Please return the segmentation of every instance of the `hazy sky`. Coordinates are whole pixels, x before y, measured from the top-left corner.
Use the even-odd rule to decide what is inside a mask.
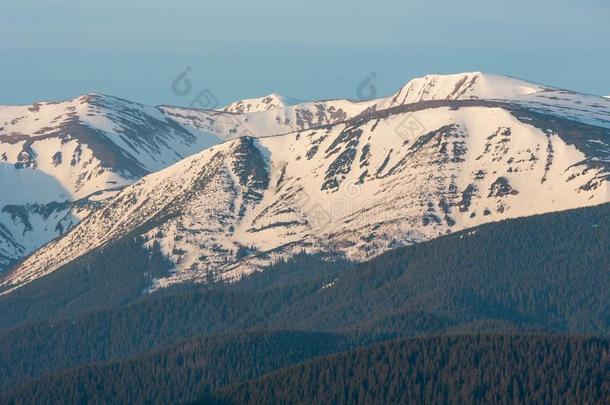
[[[379,96],[389,94],[412,78],[429,73],[452,73],[478,70],[514,76],[529,80],[595,94],[610,94],[610,0],[470,0],[384,1],[276,0],[222,1],[154,0],[110,1],[0,0],[0,104],[28,104],[36,100],[66,99],[88,92],[104,93],[152,104],[188,105],[201,90],[208,89],[221,103],[276,92],[298,99],[355,98],[358,85],[374,71],[373,83]],[[172,92],[171,81],[188,65],[191,69],[187,76],[192,84],[192,91],[183,97]]]

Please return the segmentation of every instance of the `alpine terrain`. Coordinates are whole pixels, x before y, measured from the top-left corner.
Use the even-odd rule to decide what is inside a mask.
[[[186,157],[225,140],[245,135],[256,136],[279,134],[341,121],[358,113],[369,105],[365,102],[359,103],[341,100],[291,106],[272,95],[258,99],[239,101],[218,111],[189,109],[164,106],[152,107],[105,95],[87,94],[72,100],[61,102],[42,102],[27,106],[0,106],[0,178],[4,191],[0,196],[0,272],[42,245],[66,232],[123,187],[133,183],[142,177],[171,165]]]
[[[150,107],[106,96],[88,95],[63,103],[40,103],[26,107],[0,108],[0,150],[3,186],[9,191],[1,196],[0,251],[4,266],[34,252],[7,272],[1,282],[4,295],[125,237],[133,238],[145,249],[158,248],[169,263],[169,273],[152,279],[149,290],[189,281],[234,280],[301,252],[326,254],[355,261],[364,261],[387,250],[424,241],[489,222],[601,204],[610,201],[610,99],[550,87],[501,76],[476,72],[451,75],[430,75],[412,80],[388,98],[359,102],[343,100],[287,105],[279,95],[241,101],[216,111],[161,106]]]

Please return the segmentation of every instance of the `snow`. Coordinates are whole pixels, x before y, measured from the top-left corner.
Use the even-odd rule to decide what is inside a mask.
[[[429,75],[411,80],[395,96],[404,104],[430,100],[459,99],[514,99],[525,95],[529,95],[544,90],[544,87],[513,78],[479,72],[464,73],[449,75]]]
[[[15,286],[41,276],[153,219],[159,213],[175,208],[178,215],[144,234],[148,245],[157,240],[165,254],[175,263],[171,276],[154,281],[153,289],[185,281],[202,281],[210,271],[218,278],[233,280],[301,250],[310,252],[339,251],[351,260],[364,260],[394,247],[414,243],[493,221],[603,203],[610,200],[608,183],[590,191],[581,188],[600,173],[584,166],[585,155],[559,137],[517,120],[510,112],[498,107],[474,106],[456,110],[447,107],[427,108],[409,113],[430,132],[453,125],[445,139],[436,137],[415,150],[410,148],[422,139],[421,132],[406,137],[395,134],[395,128],[405,119],[405,113],[397,113],[379,121],[373,119],[360,125],[362,132],[356,144],[340,140],[351,129],[347,123],[259,139],[254,144],[265,160],[270,176],[269,186],[261,190],[243,182],[235,171],[235,161],[246,157],[235,153],[243,140],[232,140],[211,148],[145,178],[120,192],[112,201],[119,208],[94,213],[64,237],[42,248],[6,279],[5,286]],[[335,189],[323,189],[331,167],[341,152],[355,147],[355,157],[348,172],[338,175],[339,186]],[[491,196],[492,183],[503,177],[517,193],[498,196]],[[239,246],[252,246],[268,256],[254,256],[241,260],[235,256]],[[461,212],[458,201],[469,185],[478,187],[468,208]],[[261,192],[259,201],[247,201],[244,196],[249,191]],[[360,160],[366,146],[369,150],[366,165]],[[313,145],[318,145],[318,152],[307,157]],[[443,212],[443,202],[452,207],[449,213]],[[209,179],[202,185],[197,182],[202,178]],[[423,220],[428,216],[433,219],[428,223]]]
[[[84,199],[99,201],[106,191],[130,185],[143,175],[161,170],[186,157],[224,141],[244,135],[259,136],[286,133],[319,125],[325,125],[361,112],[368,105],[344,100],[339,100],[291,106],[283,101],[274,108],[243,114],[162,106],[153,107],[110,96],[91,93],[67,101],[39,103],[29,106],[0,106],[0,182],[11,192],[0,195],[0,207],[10,204],[21,205],[61,203]],[[11,241],[0,241],[0,256],[21,258],[62,233],[55,231],[58,221],[66,221],[63,217],[52,216],[32,224],[31,230],[5,214],[0,219],[0,223],[7,227],[11,235]],[[30,167],[17,168],[20,156],[26,150],[32,152]],[[66,213],[74,224],[88,211]],[[283,99],[275,94],[261,99],[274,103]],[[36,216],[31,207],[26,209],[28,217]],[[136,168],[136,172],[126,170],[125,165]],[[0,260],[0,271],[7,265]],[[56,161],[56,156],[61,156],[61,162]]]
[[[233,280],[295,253],[339,251],[352,260],[364,260],[392,248],[418,242],[493,221],[610,202],[610,190],[602,167],[587,167],[587,161],[606,162],[610,155],[589,156],[563,139],[516,118],[502,103],[605,128],[610,128],[610,99],[556,89],[502,76],[473,72],[454,75],[431,75],[412,80],[392,96],[370,101],[331,100],[289,105],[277,94],[239,101],[217,111],[163,106],[153,107],[92,93],[66,102],[0,108],[0,156],[5,153],[7,162],[0,162],[0,182],[13,192],[0,196],[0,206],[70,202],[82,198],[102,208],[62,209],[45,218],[28,207],[33,231],[4,211],[0,216],[0,222],[13,232],[14,240],[0,240],[0,254],[22,257],[59,235],[54,225],[76,226],[71,232],[39,249],[1,282],[10,289],[30,282],[148,222],[164,212],[175,210],[177,214],[144,234],[147,247],[157,242],[174,264],[171,276],[154,281],[153,290],[179,282],[204,280],[210,272],[219,279]],[[119,167],[103,167],[103,157],[76,136],[66,139],[50,135],[75,115],[86,128],[91,128],[137,162],[147,176],[129,175]],[[270,184],[263,189],[242,179],[235,163],[247,157],[236,154],[244,136],[259,138],[252,144],[267,166]],[[32,145],[37,167],[18,169],[14,166],[27,138],[11,142],[15,134],[35,139]],[[381,118],[365,120],[356,125],[349,120],[367,110],[380,110],[413,103],[413,112],[394,111]],[[459,107],[417,104],[433,100],[491,100],[503,102]],[[490,191],[498,180],[506,181],[514,191],[497,197]],[[259,254],[240,259],[235,256],[240,247],[254,247]],[[588,139],[599,151],[610,150],[608,138]],[[404,122],[417,123],[417,130],[397,134]],[[475,189],[468,206],[460,205],[469,186]],[[77,165],[68,163],[80,144],[82,151]],[[65,159],[60,165],[53,164],[53,155],[60,151]],[[422,135],[445,128],[425,143]],[[132,128],[139,128],[134,138],[125,137]],[[253,192],[261,199],[245,198]],[[597,188],[584,186],[600,181]]]
[[[196,110],[177,107],[165,106],[158,107],[164,114],[189,129],[194,133],[207,132],[223,140],[233,139],[242,136],[249,136],[256,137],[278,135],[319,126],[327,125],[353,117],[373,105],[373,101],[360,102],[347,100],[329,100],[320,102],[310,102],[273,109],[241,114],[222,111]]]
[[[429,75],[419,78],[413,79],[393,95],[380,101],[377,110],[395,106],[433,100],[462,100],[473,99],[510,101],[511,103],[524,105],[533,110],[603,127],[610,128],[610,103],[606,98],[584,94],[537,84],[509,77],[479,72],[470,72],[450,75]]]
[[[218,110],[220,111],[234,113],[248,113],[266,111],[289,106],[290,104],[286,101],[284,97],[274,93],[265,96],[256,98],[240,100],[232,103]]]

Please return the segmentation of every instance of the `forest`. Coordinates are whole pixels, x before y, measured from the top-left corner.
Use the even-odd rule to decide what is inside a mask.
[[[290,404],[391,404],[423,403],[506,404],[552,404],[569,403],[607,404],[610,399],[610,357],[608,340],[560,337],[475,335],[465,336],[435,337],[395,341],[309,361],[303,364],[274,372],[263,377],[226,388],[215,394],[208,394],[198,403],[251,404],[275,403]]]
[[[52,398],[54,402],[109,402],[109,394],[126,402],[248,401],[283,398],[282,381],[293,381],[295,373],[309,373],[301,398],[367,403],[390,399],[399,401],[451,399],[455,402],[489,402],[502,387],[510,387],[515,402],[562,402],[557,398],[584,395],[601,404],[608,393],[607,382],[583,381],[579,375],[608,375],[607,337],[610,331],[610,311],[607,287],[610,283],[610,214],[610,205],[517,219],[486,225],[423,243],[393,250],[364,263],[352,263],[333,256],[311,256],[303,254],[232,284],[184,285],[144,295],[149,278],[166,270],[167,263],[158,250],[137,250],[133,236],[112,244],[53,274],[0,299],[0,397],[3,402],[35,402],[41,398]],[[417,357],[413,364],[396,362],[422,344],[440,369],[430,379],[438,382],[438,389],[423,388],[417,379],[429,372]],[[455,361],[468,353],[489,359],[491,347],[497,347],[498,358],[477,370],[475,361],[468,376],[455,372]],[[507,364],[514,356],[527,372],[521,377],[493,369],[492,363]],[[387,363],[387,371],[374,373],[385,380],[368,380],[360,373]],[[345,364],[353,364],[353,373],[339,382],[327,380],[346,373]],[[316,387],[333,385],[336,391],[315,392]],[[446,352],[430,351],[441,341]],[[601,356],[595,366],[585,356]],[[249,381],[263,381],[258,392]],[[540,374],[541,364],[553,371]],[[370,387],[366,397],[360,384]],[[381,355],[378,366],[370,362]]]

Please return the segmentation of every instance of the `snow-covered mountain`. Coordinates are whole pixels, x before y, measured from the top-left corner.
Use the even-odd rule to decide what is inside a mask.
[[[284,98],[277,94],[273,93],[266,96],[258,98],[240,100],[232,103],[219,110],[221,111],[235,113],[248,113],[266,111],[289,106],[290,104],[286,102]]]
[[[0,271],[75,225],[94,208],[102,205],[106,198],[125,186],[144,176],[169,166],[186,157],[225,140],[244,135],[258,136],[278,134],[341,121],[364,110],[368,104],[340,100],[284,107],[268,97],[264,98],[252,109],[249,103],[239,102],[226,111],[198,110],[164,106],[152,107],[113,97],[96,94],[88,94],[69,101],[36,103],[30,106],[0,106],[0,183],[5,191],[0,196]],[[247,113],[240,113],[240,104]]]
[[[606,126],[610,125],[610,115],[607,99],[597,96],[586,95],[563,89],[559,89],[528,82],[514,78],[478,72],[450,75],[427,75],[421,78],[413,79],[392,96],[379,101],[376,109],[384,109],[399,105],[410,104],[422,101],[445,100],[503,100],[525,106],[531,110],[554,115],[596,125]]]
[[[216,145],[158,172],[146,176],[109,199],[64,236],[43,247],[6,275],[1,284],[7,291],[42,276],[125,235],[142,234],[146,247],[158,244],[174,265],[171,276],[155,280],[154,288],[185,281],[215,278],[232,279],[301,251],[339,253],[358,261],[395,247],[422,241],[491,221],[610,202],[610,100],[542,86],[499,76],[470,73],[460,75],[432,76],[413,80],[390,97],[359,104],[341,100],[325,107],[322,119],[307,121],[309,128],[267,137],[244,136]],[[267,116],[289,116],[294,126],[296,116],[317,103],[299,106],[281,107],[240,115],[242,128],[262,128]],[[202,130],[206,112],[159,107],[178,124]]]
[[[483,99],[514,99],[548,90],[543,86],[508,77],[481,73],[481,71],[451,75],[429,75],[411,80],[391,98],[391,105],[398,105],[422,101],[437,100]]]

